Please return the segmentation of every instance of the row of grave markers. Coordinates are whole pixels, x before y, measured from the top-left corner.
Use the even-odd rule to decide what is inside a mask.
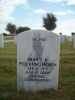
[[[60,42],[62,45],[65,41],[66,40],[71,41],[72,42],[73,40],[73,46],[75,49],[75,34],[74,36],[70,36],[60,35]],[[3,48],[4,46],[4,39],[3,35],[0,35],[0,48]],[[9,43],[11,40],[8,40]],[[15,41],[14,40],[14,42],[15,42]]]
[[[60,36],[54,33],[49,31],[39,30],[31,30],[29,31],[23,32],[17,36],[15,38],[15,42],[17,45],[17,87],[19,90],[32,91],[42,90],[52,88],[56,90],[57,90],[58,84],[59,68],[60,51],[60,42],[65,40],[64,39],[62,36],[60,39]],[[0,35],[0,47],[4,48],[3,36],[4,35]],[[75,35],[74,37],[74,48],[75,46]],[[64,43],[63,41],[62,43]]]
[[[0,35],[0,48],[3,48],[4,46],[4,39],[3,35]]]

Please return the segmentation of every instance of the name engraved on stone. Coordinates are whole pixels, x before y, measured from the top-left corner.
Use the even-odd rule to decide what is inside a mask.
[[[35,30],[30,30],[32,31],[27,31],[20,34],[16,37],[17,47],[17,88],[21,90],[30,91],[34,91],[47,89],[52,88],[57,89],[58,85],[58,81],[59,67],[59,60],[60,44],[60,40],[59,36],[54,33],[50,32],[51,31]]]

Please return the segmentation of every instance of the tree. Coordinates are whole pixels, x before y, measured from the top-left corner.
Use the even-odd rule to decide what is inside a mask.
[[[28,27],[23,27],[21,26],[16,29],[16,34],[18,34],[25,31],[30,30],[30,28]]]
[[[71,34],[73,37],[75,33],[73,32]]]
[[[9,34],[5,33],[3,33],[2,32],[3,36],[7,36]]]
[[[59,34],[62,35],[61,31]]]
[[[43,17],[43,27],[44,27],[48,30],[52,30],[56,28],[56,22],[57,20],[55,16],[51,13],[47,13],[46,17]]]
[[[13,37],[16,33],[16,26],[14,24],[8,23],[6,27],[6,30],[10,32],[9,33],[12,35],[12,39]]]

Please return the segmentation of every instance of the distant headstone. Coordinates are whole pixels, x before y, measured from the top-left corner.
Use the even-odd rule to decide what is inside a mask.
[[[66,36],[66,39],[71,42],[72,42],[72,36]]]
[[[74,49],[75,47],[75,35],[74,33],[73,39]]]
[[[50,32],[51,31],[35,30],[30,30],[32,31],[27,31],[22,33],[17,36],[15,40],[16,40],[17,46],[17,88],[21,90],[30,91],[42,90],[52,88],[57,89],[58,85],[59,66],[59,62],[60,46],[60,41],[59,36],[54,33]]]
[[[16,44],[17,35],[15,35],[13,39],[13,42]]]
[[[4,46],[4,39],[3,35],[0,34],[0,48],[3,48]]]
[[[63,44],[65,40],[65,36],[64,35],[60,35],[60,43]]]

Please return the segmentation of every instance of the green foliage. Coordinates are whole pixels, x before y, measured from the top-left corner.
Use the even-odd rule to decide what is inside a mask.
[[[12,36],[16,34],[16,26],[14,24],[8,23],[6,27],[6,30],[9,31],[9,32]]]
[[[75,33],[75,32],[72,32],[71,35],[73,36]]]
[[[17,28],[16,33],[17,34],[18,34],[25,31],[30,30],[30,28],[28,27],[23,27],[21,26]]]
[[[43,17],[43,27],[44,27],[48,30],[52,30],[56,28],[56,22],[57,20],[55,16],[51,13],[47,13],[47,16],[45,17]]]
[[[3,36],[7,36],[8,34],[7,33],[3,33]]]
[[[62,35],[61,31],[59,34]]]

